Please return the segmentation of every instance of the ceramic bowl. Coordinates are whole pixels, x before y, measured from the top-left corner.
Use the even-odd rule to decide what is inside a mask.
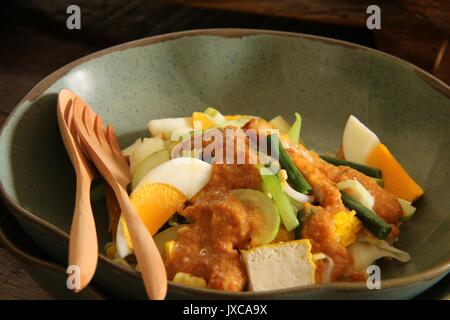
[[[268,118],[280,114],[292,121],[294,111],[300,112],[304,120],[303,137],[308,147],[320,152],[333,152],[339,147],[343,127],[349,114],[355,114],[379,135],[414,178],[424,187],[426,194],[417,204],[418,210],[413,219],[402,227],[402,234],[396,246],[412,254],[412,261],[403,264],[392,261],[381,262],[382,281],[380,290],[368,290],[365,283],[334,283],[258,293],[234,293],[196,289],[170,283],[168,298],[301,298],[306,299],[329,298],[410,298],[425,290],[441,279],[450,269],[450,189],[449,174],[450,152],[450,88],[427,73],[408,63],[377,51],[341,41],[299,34],[257,30],[218,29],[182,32],[143,39],[103,50],[78,60],[56,71],[41,82],[20,102],[3,127],[0,138],[0,171],[1,193],[6,204],[23,228],[48,256],[62,264],[66,264],[69,232],[74,202],[74,173],[60,137],[56,117],[56,96],[61,88],[69,88],[83,97],[104,119],[115,127],[123,147],[146,133],[146,122],[153,118],[184,116],[211,105],[228,114],[239,113],[253,114]],[[145,298],[139,274],[114,263],[105,257],[102,250],[94,282],[97,288],[112,298]],[[104,203],[94,205],[100,248],[110,240]]]
[[[0,203],[0,247],[6,248],[15,258],[19,260],[34,280],[38,284],[43,288],[55,299],[107,299],[108,297],[104,295],[95,288],[93,282],[86,288],[77,294],[67,290],[67,288],[64,284],[66,277],[65,269],[62,265],[58,265],[53,261],[33,242],[29,236],[18,223],[12,214]],[[450,275],[447,275],[445,278],[429,289],[414,298],[421,300],[450,300]]]

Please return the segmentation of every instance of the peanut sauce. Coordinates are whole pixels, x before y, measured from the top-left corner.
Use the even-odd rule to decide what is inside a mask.
[[[209,183],[192,201],[192,205],[186,207],[181,214],[190,219],[192,223],[186,226],[179,234],[170,260],[165,261],[169,279],[173,278],[177,272],[184,272],[204,278],[207,282],[209,288],[231,291],[240,291],[245,289],[247,284],[247,274],[238,250],[249,248],[252,232],[257,229],[258,224],[257,215],[253,209],[245,205],[231,194],[229,190],[247,188],[259,190],[261,186],[261,179],[255,166],[246,164],[238,165],[213,164],[212,178]]]

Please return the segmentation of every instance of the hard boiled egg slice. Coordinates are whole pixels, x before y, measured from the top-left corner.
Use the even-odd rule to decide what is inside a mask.
[[[143,185],[133,193],[130,197],[131,202],[149,232],[154,235],[175,212],[184,204],[187,199],[180,191],[170,185],[157,183]],[[133,252],[133,246],[131,238],[123,216],[121,216],[119,220],[116,236],[116,245],[118,256],[122,259]]]
[[[367,159],[372,152],[376,146],[380,144],[380,141],[376,134],[374,133],[356,118],[355,116],[351,115],[347,122],[344,130],[342,144],[344,156],[346,160],[362,164],[366,164]]]
[[[385,145],[381,143],[377,135],[358,120],[355,116],[351,115],[348,120],[344,130],[342,143],[344,156],[346,160],[370,166],[376,167],[381,169],[384,182],[384,188],[398,197],[413,202],[423,195],[424,191],[408,174]]]
[[[117,228],[116,237],[116,255],[120,258],[122,259],[133,253],[133,247],[131,239],[127,228],[126,227],[123,216],[120,216]]]
[[[202,189],[210,180],[212,169],[211,165],[201,160],[193,158],[177,158],[168,161],[152,169],[141,181],[132,193],[130,197],[131,202],[147,228],[153,236],[164,224],[186,201],[190,199]],[[118,226],[116,241],[117,253],[120,258],[124,258],[133,252],[133,245],[124,219],[121,216]]]
[[[209,163],[195,158],[181,157],[167,161],[151,170],[141,181],[136,188],[137,191],[140,186],[151,183],[160,183],[167,184],[174,187],[189,199],[190,199],[202,189],[209,181],[211,177],[212,167]]]

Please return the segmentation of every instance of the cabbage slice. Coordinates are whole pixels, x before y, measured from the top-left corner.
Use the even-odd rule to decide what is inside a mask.
[[[278,116],[269,121],[269,122],[273,128],[277,129],[283,134],[287,134],[289,131],[291,126],[290,126],[284,118],[280,115],[278,115]]]
[[[284,185],[284,190],[288,196],[297,202],[302,203],[308,202],[310,203],[314,202],[314,196],[312,196],[306,195],[295,190],[286,182]]]
[[[410,255],[406,252],[398,249],[394,247],[384,240],[380,240],[374,237],[371,237],[364,233],[360,233],[356,242],[349,246],[348,249],[353,257],[354,262],[353,271],[359,271],[366,272],[367,267],[374,263],[377,260],[384,257],[390,257],[402,262],[406,262],[411,259]]]
[[[367,208],[372,209],[374,204],[374,198],[369,192],[358,180],[354,179],[347,179],[336,184],[336,186],[339,190],[347,195]]]

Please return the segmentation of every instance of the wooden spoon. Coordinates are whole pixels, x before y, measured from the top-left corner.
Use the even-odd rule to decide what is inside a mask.
[[[105,129],[101,118],[80,98],[74,95],[74,102],[73,110],[75,126],[78,134],[82,141],[85,149],[98,170],[106,180],[114,191],[117,198],[127,225],[133,244],[135,253],[146,290],[147,294],[150,299],[164,299],[167,291],[167,277],[164,263],[151,235],[145,226],[132,204],[126,190],[127,185],[130,183],[131,177],[129,173],[128,164],[126,160],[121,153],[115,134],[111,126]]]
[[[76,197],[70,235],[69,250],[69,266],[78,266],[80,273],[80,280],[79,287],[75,286],[74,291],[78,292],[87,286],[94,275],[96,269],[98,258],[98,246],[95,223],[90,202],[90,190],[91,182],[94,176],[94,172],[85,157],[79,144],[78,137],[72,119],[73,115],[72,108],[74,101],[73,93],[65,89],[59,92],[57,107],[57,117],[60,130],[63,141],[76,173]]]

